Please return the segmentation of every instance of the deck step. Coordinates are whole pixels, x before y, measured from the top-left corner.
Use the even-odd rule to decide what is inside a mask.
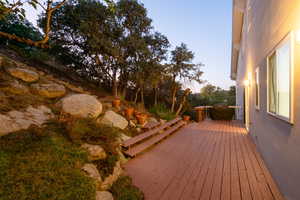
[[[146,130],[147,130],[147,131],[155,128],[161,125],[161,123],[159,122],[149,122],[142,128]]]
[[[168,129],[164,132],[155,136],[148,140],[143,143],[140,144],[135,146],[124,152],[127,155],[133,157],[149,148],[150,147],[159,142],[165,138],[170,135],[178,129],[185,125],[186,123],[182,121],[179,122],[179,123]]]
[[[125,141],[122,144],[123,147],[127,148],[146,139],[157,134],[161,131],[170,126],[171,126],[181,120],[181,118],[177,118],[175,119],[170,121],[152,130],[146,132],[142,134]]]

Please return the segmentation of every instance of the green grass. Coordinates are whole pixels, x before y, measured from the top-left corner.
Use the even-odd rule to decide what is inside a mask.
[[[143,200],[144,198],[143,192],[138,189],[137,187],[133,186],[131,177],[126,176],[122,176],[124,177],[120,177],[112,186],[110,190],[113,195],[115,200]]]
[[[149,112],[155,115],[164,120],[168,120],[168,121],[173,119],[177,116],[169,110],[164,104],[159,104],[155,106],[153,106],[153,107],[149,109]]]
[[[97,167],[100,173],[102,178],[106,178],[108,176],[113,173],[113,170],[119,158],[118,152],[115,150],[118,148],[119,144],[118,140],[121,130],[109,126],[103,125],[99,125],[94,121],[90,119],[75,119],[68,124],[69,133],[69,137],[75,142],[81,143],[85,142],[90,144],[99,145],[103,147],[108,156],[105,160],[98,160],[93,162]]]
[[[11,134],[0,138],[0,200],[47,200],[51,199],[68,200],[95,200],[95,186],[92,180],[84,175],[80,168],[87,160],[87,154],[63,136],[64,129],[59,125],[53,123],[44,129],[32,129]]]

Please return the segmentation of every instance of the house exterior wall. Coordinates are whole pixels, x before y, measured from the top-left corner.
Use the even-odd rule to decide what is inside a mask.
[[[254,74],[257,67],[261,68],[259,76],[260,80],[260,111],[255,108],[255,88],[253,82],[250,86],[250,123],[249,132],[253,140],[256,144],[274,178],[277,182],[282,192],[287,200],[300,200],[300,43],[295,42],[294,48],[294,90],[294,105],[293,109],[294,117],[294,125],[290,124],[267,113],[267,57],[281,41],[292,31],[300,30],[300,0],[247,0],[244,15],[244,21],[237,68],[237,75],[236,79],[237,87],[237,105],[244,106],[244,81],[250,72],[254,81]],[[243,119],[243,109],[241,109],[238,115],[238,119]]]

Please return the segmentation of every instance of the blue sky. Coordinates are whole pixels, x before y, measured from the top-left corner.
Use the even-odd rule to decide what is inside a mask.
[[[231,45],[231,30],[232,0],[150,0],[140,0],[148,10],[148,14],[153,20],[153,24],[156,30],[167,36],[171,43],[173,48],[183,42],[187,44],[189,48],[195,53],[195,62],[197,63],[201,62],[205,64],[203,79],[207,80],[208,82],[226,89],[235,83],[230,80]],[[197,84],[189,85],[194,92],[199,92],[201,86]]]

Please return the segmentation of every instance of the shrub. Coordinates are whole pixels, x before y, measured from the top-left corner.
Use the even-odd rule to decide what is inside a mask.
[[[74,141],[81,142],[86,142],[92,144],[98,144],[102,145],[109,144],[116,142],[119,136],[120,130],[110,126],[99,124],[97,124],[94,120],[90,119],[73,119],[69,122],[68,127],[68,129],[70,138]]]
[[[112,186],[110,190],[112,193],[115,199],[116,200],[143,200],[144,198],[143,192],[138,189],[137,187],[133,186],[131,177],[126,176],[122,176],[124,177],[120,177]]]
[[[235,112],[234,114],[234,109],[229,108],[226,106],[216,106],[212,108],[211,108],[209,112],[211,119],[216,120],[232,120],[234,116]]]
[[[97,167],[100,173],[102,178],[106,178],[107,177],[111,174],[113,173],[114,168],[116,164],[119,159],[119,156],[111,153],[108,153],[108,155],[106,159],[104,160],[97,160],[93,162]]]
[[[168,120],[168,121],[173,119],[177,116],[175,114],[169,111],[165,105],[166,104],[159,104],[155,106],[153,106],[153,107],[149,109],[149,112],[157,116],[162,119],[167,120]]]
[[[87,161],[87,156],[85,152],[62,136],[64,129],[58,124],[53,123],[44,129],[31,129],[11,134],[0,138],[0,199],[7,200],[22,200],[33,199],[46,200],[50,199],[69,200],[94,200],[96,188],[92,180],[84,175],[80,168],[83,163]]]

